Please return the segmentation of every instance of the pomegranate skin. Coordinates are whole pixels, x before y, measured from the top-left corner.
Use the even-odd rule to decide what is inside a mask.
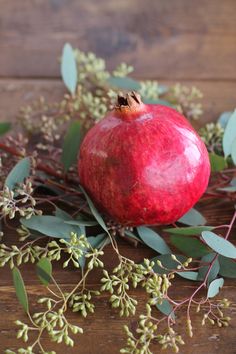
[[[89,131],[82,142],[78,164],[80,182],[99,209],[120,224],[130,226],[167,224],[175,222],[183,215],[197,202],[204,192],[208,183],[210,172],[210,165],[207,151],[203,142],[187,120],[179,113],[171,108],[159,105],[146,105],[140,102],[129,106],[124,104],[112,111]]]

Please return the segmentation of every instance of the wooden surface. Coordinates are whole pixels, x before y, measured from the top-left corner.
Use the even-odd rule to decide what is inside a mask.
[[[84,50],[91,50],[107,59],[109,68],[124,60],[136,66],[136,78],[154,78],[166,83],[177,80],[183,83],[197,86],[204,92],[204,115],[201,122],[213,120],[224,110],[232,110],[236,105],[236,24],[235,20],[236,6],[235,0],[145,0],[96,1],[62,0],[0,0],[0,120],[13,119],[19,107],[42,94],[54,100],[63,95],[64,89],[59,79],[58,60],[63,44],[67,41]],[[135,325],[135,318],[122,319],[108,306],[108,297],[104,295],[96,300],[96,313],[84,321],[74,314],[70,317],[83,326],[86,333],[77,339],[75,348],[70,351],[61,346],[56,353],[97,354],[116,354],[124,344],[123,323]],[[236,326],[236,312],[234,307],[231,311],[232,321],[229,328],[221,330],[215,327],[200,327],[200,317],[193,315],[197,335],[193,339],[185,338],[186,346],[180,349],[181,354],[236,354],[235,332]],[[0,277],[0,354],[8,347],[17,348],[19,344],[15,338],[16,329],[13,323],[17,318],[22,318],[23,314],[13,290],[10,272],[3,270]],[[208,206],[203,210],[210,224],[229,222],[233,209],[218,202],[213,208]],[[42,294],[44,290],[37,282],[33,267],[27,266],[24,272],[32,306],[36,306],[37,295]],[[141,246],[135,249],[125,243],[121,243],[121,252],[138,261],[153,255],[151,251]],[[58,266],[55,272],[56,279],[67,288],[76,282],[77,274],[71,269],[62,271]],[[185,296],[195,284],[177,279],[175,288],[178,297]],[[234,281],[227,281],[222,294],[235,302],[236,285]],[[108,247],[105,257],[106,265],[111,268],[115,261],[113,254]],[[142,308],[145,301],[145,295],[141,290],[134,293]],[[6,236],[8,243],[16,242],[16,235],[9,230]],[[180,327],[184,327],[185,312],[182,312],[178,320]],[[98,278],[95,274],[91,279],[91,287],[98,286]],[[53,344],[49,344],[50,349],[57,349]],[[154,354],[159,353],[159,348],[154,348]]]

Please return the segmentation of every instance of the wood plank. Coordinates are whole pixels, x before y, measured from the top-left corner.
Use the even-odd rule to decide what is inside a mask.
[[[144,2],[142,0],[118,1],[112,0],[108,2],[104,0],[84,2],[73,0],[69,3],[64,0],[36,1],[26,0],[22,3],[17,3],[6,0],[2,0],[0,18],[1,29],[0,34],[0,77],[59,77],[59,69],[55,59],[59,57],[63,43],[68,41],[86,51],[91,50],[108,60],[108,66],[113,67],[122,60],[135,65],[138,77],[172,79],[229,79],[236,78],[235,62],[236,54],[235,38],[236,30],[234,14],[236,9],[236,2],[232,0],[227,0],[223,2],[219,0],[197,0],[162,1],[148,0]]]
[[[119,353],[119,349],[125,345],[125,337],[122,329],[124,324],[135,327],[137,316],[129,318],[120,318],[116,312],[110,309],[107,295],[104,295],[100,298],[95,299],[95,314],[89,315],[87,319],[82,319],[79,315],[71,313],[68,318],[72,323],[83,326],[84,334],[75,337],[75,348],[69,349],[62,345],[59,346],[50,342],[45,335],[44,339],[45,347],[49,350],[55,350],[59,354],[67,353],[72,354],[114,354]],[[203,328],[200,323],[202,317],[194,314],[192,316],[195,335],[191,339],[185,335],[183,335],[186,345],[180,348],[180,354],[219,354],[223,353],[228,354],[235,354],[236,350],[235,334],[236,326],[236,321],[235,310],[232,310],[228,313],[233,317],[229,328],[218,329],[220,328],[207,325]],[[13,323],[16,319],[27,320],[22,311],[17,301],[13,288],[0,286],[0,297],[1,295],[0,308],[1,313],[0,322],[0,349],[2,354],[6,348],[16,349],[20,346],[26,346],[16,339],[16,327]],[[221,295],[233,300],[235,307],[235,293],[236,289],[235,282],[227,282]],[[42,287],[36,286],[28,286],[28,290],[31,297],[32,305],[35,310],[36,307],[36,300],[37,296],[44,294]],[[176,290],[177,296],[189,293],[193,290],[190,283],[180,281]],[[180,313],[178,320],[178,328],[183,334],[186,321],[186,314],[185,309]],[[142,291],[137,291],[134,296],[139,302],[140,308],[143,308],[145,304],[145,296]],[[153,348],[153,353],[159,353],[160,347],[156,344]],[[172,354],[172,351],[166,351],[167,354]]]
[[[65,91],[64,85],[58,80],[14,80],[0,79],[0,120],[14,119],[20,107],[29,103],[36,99],[41,95],[45,96],[50,102],[54,102],[56,100],[61,99]],[[204,114],[200,120],[200,124],[217,119],[221,112],[233,110],[235,107],[235,98],[233,94],[236,90],[236,81],[188,81],[180,80],[181,83],[191,87],[193,85],[201,89],[204,95],[203,102]],[[161,83],[168,85],[172,84],[173,82],[161,80]]]

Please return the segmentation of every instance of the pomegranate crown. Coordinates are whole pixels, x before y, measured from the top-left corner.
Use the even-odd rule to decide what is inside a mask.
[[[125,110],[129,109],[130,110],[137,110],[142,104],[141,97],[137,92],[133,91],[125,94],[121,92],[117,94],[119,95],[117,97],[117,102],[115,106],[115,109],[120,110]]]

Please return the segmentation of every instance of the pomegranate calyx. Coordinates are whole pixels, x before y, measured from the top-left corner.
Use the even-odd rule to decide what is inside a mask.
[[[125,120],[129,121],[135,119],[136,116],[143,111],[145,106],[141,100],[141,96],[137,93],[133,91],[125,94],[121,93],[118,94],[117,99],[117,103],[114,108],[114,111],[117,113],[115,114],[124,120]]]
[[[126,94],[120,93],[119,92],[117,99],[117,103],[116,108],[122,109],[120,108],[125,107],[133,108],[137,106],[138,105],[142,104],[141,97],[139,94],[133,91]]]

